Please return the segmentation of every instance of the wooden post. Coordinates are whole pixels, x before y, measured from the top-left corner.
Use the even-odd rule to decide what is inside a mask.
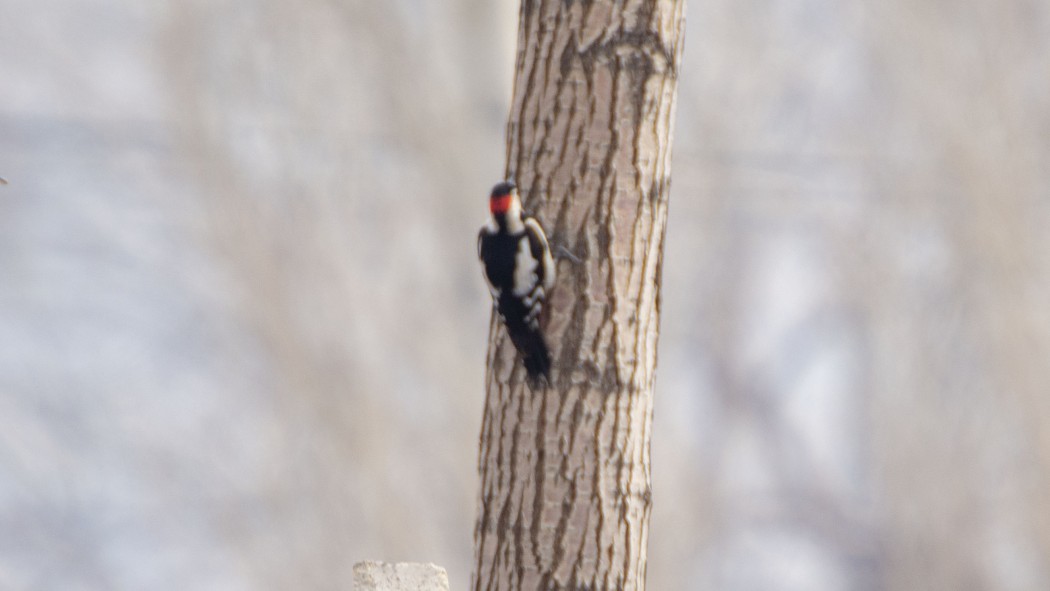
[[[354,591],[449,591],[449,585],[445,569],[430,563],[388,563],[373,561],[367,561],[354,564]]]

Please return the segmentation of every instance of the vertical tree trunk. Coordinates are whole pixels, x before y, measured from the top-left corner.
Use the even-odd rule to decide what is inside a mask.
[[[527,205],[545,226],[553,244],[569,248],[581,262],[559,261],[557,284],[549,298],[545,330],[554,362],[552,387],[534,391],[524,383],[524,373],[503,328],[493,320],[488,354],[487,397],[480,441],[479,466],[481,481],[473,579],[474,590],[543,589],[644,589],[650,502],[649,436],[659,314],[659,286],[669,184],[672,125],[683,28],[684,0],[522,1],[514,94],[508,126],[508,177],[516,179]]]

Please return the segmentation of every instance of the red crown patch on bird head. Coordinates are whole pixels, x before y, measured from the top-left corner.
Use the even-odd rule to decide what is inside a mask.
[[[495,215],[504,214],[511,206],[513,201],[516,197],[517,187],[511,180],[497,184],[493,189],[490,198],[490,211]]]

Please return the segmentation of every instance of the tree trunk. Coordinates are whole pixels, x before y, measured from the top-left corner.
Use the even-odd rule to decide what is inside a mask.
[[[504,328],[493,318],[488,357],[487,396],[479,450],[480,491],[472,588],[476,590],[545,589],[644,589],[650,505],[649,442],[659,314],[659,286],[669,184],[672,126],[684,21],[682,0],[543,2],[524,0],[521,6],[514,95],[508,125],[508,178],[516,179],[526,204],[547,230],[553,246],[567,247],[580,261],[559,260],[557,283],[548,301],[545,331],[554,363],[551,387],[531,391]]]

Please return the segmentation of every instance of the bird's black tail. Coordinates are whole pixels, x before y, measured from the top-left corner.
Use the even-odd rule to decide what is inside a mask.
[[[524,365],[527,372],[530,384],[537,385],[541,375],[549,384],[551,363],[549,351],[542,333],[538,330],[527,328],[523,328],[519,330],[508,330],[513,343],[522,356]]]

